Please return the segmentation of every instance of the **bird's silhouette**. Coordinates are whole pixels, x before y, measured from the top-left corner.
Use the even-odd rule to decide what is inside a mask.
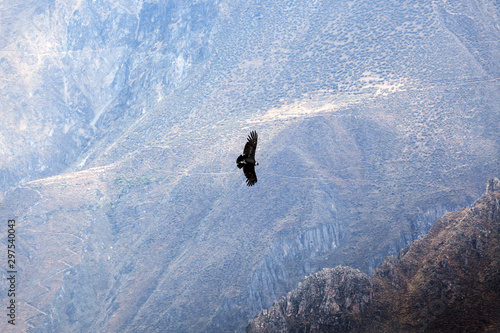
[[[249,135],[243,151],[243,154],[238,157],[236,161],[238,168],[243,168],[243,172],[247,179],[246,182],[248,186],[253,186],[257,181],[257,177],[255,171],[255,166],[259,164],[255,160],[255,153],[257,145],[258,136],[256,131],[252,131]]]

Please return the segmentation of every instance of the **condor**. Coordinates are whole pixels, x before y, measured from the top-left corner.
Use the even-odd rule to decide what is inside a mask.
[[[243,154],[238,157],[236,161],[237,165],[239,169],[243,168],[243,172],[247,179],[246,182],[248,186],[253,186],[257,181],[257,177],[255,171],[255,166],[259,164],[255,160],[255,153],[257,145],[258,136],[256,131],[252,131],[249,135],[243,151]]]

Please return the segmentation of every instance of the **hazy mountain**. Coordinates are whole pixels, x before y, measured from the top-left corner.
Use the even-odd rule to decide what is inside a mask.
[[[19,326],[25,331],[127,331],[210,332],[243,330],[248,321],[308,275],[326,267],[346,264],[370,273],[387,254],[393,254],[423,234],[445,212],[470,204],[482,191],[484,181],[499,174],[499,5],[494,1],[198,1],[55,1],[0,3],[0,85],[0,149],[0,217],[18,219],[20,289]],[[257,185],[249,189],[235,162],[251,129],[259,132]],[[3,241],[8,230],[0,228]]]
[[[486,194],[474,202],[472,206],[458,212],[448,213],[439,220],[423,238],[412,243],[396,257],[388,257],[375,272],[372,278],[356,269],[346,267],[327,268],[306,278],[297,289],[283,297],[268,310],[264,310],[248,325],[247,332],[451,332],[498,332],[500,328],[500,181],[496,178],[489,181]]]

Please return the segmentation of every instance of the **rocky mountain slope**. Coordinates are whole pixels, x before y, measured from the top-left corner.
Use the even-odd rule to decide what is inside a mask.
[[[5,1],[0,4],[0,219],[17,218],[22,289],[18,330],[41,332],[67,331],[78,332],[229,332],[242,330],[253,316],[296,286],[307,275],[342,263],[370,274],[388,254],[393,254],[423,234],[445,212],[469,205],[483,190],[484,181],[500,173],[499,16],[496,0],[366,1],[154,0],[60,1],[34,0],[22,3]],[[250,130],[259,131],[257,185],[249,190],[234,163]],[[0,284],[0,303],[5,302],[6,280]],[[0,227],[0,240],[5,241],[7,230]]]
[[[359,270],[349,267],[338,266],[334,268],[326,268],[308,277],[300,284],[298,288],[284,296],[269,309],[260,312],[247,328],[245,332],[284,332],[348,332],[361,326],[356,317],[363,313],[371,300],[373,291],[370,278]]]
[[[346,267],[324,270],[306,278],[297,289],[289,293],[270,308],[259,313],[247,328],[248,332],[498,332],[500,328],[500,181],[495,178],[488,182],[486,194],[475,201],[473,205],[460,211],[447,214],[439,220],[423,238],[412,243],[396,257],[388,257],[370,278],[358,270]]]

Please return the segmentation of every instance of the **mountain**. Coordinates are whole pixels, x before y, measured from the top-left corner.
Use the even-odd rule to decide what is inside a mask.
[[[241,331],[257,313],[294,288],[306,275],[342,264],[370,274],[384,259],[423,235],[442,214],[471,204],[482,193],[485,180],[499,174],[500,118],[498,86],[499,67],[499,9],[496,1],[341,1],[181,0],[87,1],[34,0],[0,3],[0,106],[0,218],[17,220],[18,258],[21,281],[19,329],[23,331],[114,332],[118,331],[217,332]],[[257,153],[259,182],[249,190],[235,162],[251,129],[260,133]],[[7,280],[0,284],[0,303],[6,303]],[[8,229],[0,227],[0,239],[5,242]]]
[[[259,313],[247,328],[247,332],[443,332],[499,332],[500,325],[500,181],[496,177],[488,182],[486,194],[475,201],[473,205],[458,212],[449,213],[439,219],[423,238],[412,243],[395,257],[387,257],[371,278],[358,270],[346,267],[327,268],[306,278],[297,289],[289,293],[270,308]]]
[[[261,311],[248,325],[246,332],[276,333],[281,332],[349,332],[360,328],[359,316],[363,314],[372,298],[373,290],[372,283],[369,276],[357,269],[349,267],[338,266],[334,268],[327,268],[307,277],[297,288],[284,296],[269,309]]]

